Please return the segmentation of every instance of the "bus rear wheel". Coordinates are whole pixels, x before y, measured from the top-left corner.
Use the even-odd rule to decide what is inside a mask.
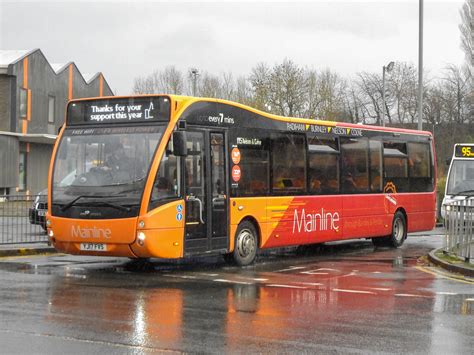
[[[258,246],[258,241],[257,232],[254,225],[248,221],[244,221],[239,224],[236,233],[234,249],[232,254],[234,260],[237,265],[241,266],[245,266],[249,265],[253,263],[256,257]]]
[[[372,241],[375,246],[387,246],[397,248],[401,246],[404,242],[407,237],[407,225],[405,215],[401,211],[397,211],[394,216],[392,224],[392,231],[389,236],[383,237],[372,238]]]

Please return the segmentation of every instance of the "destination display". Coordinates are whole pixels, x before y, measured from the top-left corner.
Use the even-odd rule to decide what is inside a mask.
[[[456,145],[455,148],[455,157],[466,158],[474,158],[474,146],[462,145]]]
[[[70,103],[68,107],[68,111],[67,124],[72,125],[94,124],[97,125],[120,123],[157,122],[168,121],[170,117],[170,99],[167,97],[134,97],[130,98],[114,98],[78,101]]]

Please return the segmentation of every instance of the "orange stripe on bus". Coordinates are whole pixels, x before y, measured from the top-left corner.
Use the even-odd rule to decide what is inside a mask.
[[[27,120],[23,120],[22,123],[22,133],[25,134],[27,133]]]

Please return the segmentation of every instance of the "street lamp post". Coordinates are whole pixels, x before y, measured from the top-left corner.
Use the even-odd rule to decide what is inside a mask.
[[[194,68],[190,70],[192,71],[191,72],[193,83],[193,88],[192,86],[193,92],[193,96],[196,96],[196,85],[198,73],[198,70]]]
[[[393,68],[395,63],[392,60],[387,66],[383,66],[383,74],[382,93],[382,114],[381,116],[382,126],[385,127],[385,114],[386,108],[385,89],[385,75],[386,71],[388,74]]]
[[[419,59],[418,68],[419,73],[418,88],[418,130],[422,130],[423,102],[423,0],[419,0],[419,51],[418,55]]]

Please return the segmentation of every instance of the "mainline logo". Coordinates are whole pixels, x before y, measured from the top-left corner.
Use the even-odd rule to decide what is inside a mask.
[[[81,226],[75,226],[73,225],[71,229],[72,235],[72,237],[76,237],[74,238],[80,237],[86,239],[99,239],[101,238],[106,239],[110,239],[112,231],[108,228],[105,229],[101,228],[94,227],[90,228],[81,228]]]
[[[297,229],[297,232],[311,232],[331,230],[338,230],[339,226],[338,224],[340,217],[338,212],[326,212],[323,207],[319,212],[315,213],[306,213],[304,208],[299,212],[296,208],[294,211],[293,234]]]

